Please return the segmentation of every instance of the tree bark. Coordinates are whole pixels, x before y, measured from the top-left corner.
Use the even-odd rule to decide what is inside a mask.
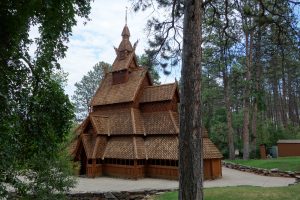
[[[259,96],[257,95],[261,95],[261,79],[262,69],[261,58],[262,54],[261,49],[261,26],[258,27],[257,36],[257,42],[255,46],[256,50],[255,57],[255,89],[256,93],[255,98],[253,104],[252,122],[251,126],[252,134],[252,138],[253,138],[251,143],[252,145],[252,150],[255,151],[256,151],[257,141],[257,128],[258,108],[258,104]]]
[[[247,32],[245,33],[246,45],[246,83],[244,91],[243,106],[243,158],[244,160],[248,160],[250,155],[249,142],[249,124],[250,118],[249,120],[250,94],[250,84],[249,82],[251,78],[251,68],[250,66],[251,62],[250,58],[251,56],[250,47],[249,43],[252,43],[248,41],[252,39],[251,36],[249,38],[249,32]]]
[[[201,113],[201,52],[202,31],[202,0],[184,0],[184,14],[183,38],[182,68],[181,73],[182,85],[180,107],[180,126],[179,149],[179,199],[186,200],[203,200],[203,154],[202,150]]]
[[[229,91],[230,91],[228,80],[227,69],[226,69],[227,67],[225,66],[222,73],[223,73],[224,92],[224,96],[226,111],[227,129],[227,137],[229,152],[229,158],[230,160],[234,160],[235,159],[234,140],[233,129],[232,125],[232,121],[231,104]]]
[[[281,63],[282,61],[281,65],[282,75],[282,95],[281,102],[282,122],[285,128],[286,128],[288,124],[287,114],[286,103],[287,95],[286,86],[287,88],[286,83],[286,78],[284,62],[284,58],[283,56]]]

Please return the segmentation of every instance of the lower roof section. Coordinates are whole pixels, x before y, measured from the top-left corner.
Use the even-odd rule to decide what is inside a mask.
[[[87,159],[103,159],[107,158],[122,159],[157,159],[174,160],[178,160],[178,145],[179,147],[178,135],[150,135],[145,137],[141,136],[111,136],[82,134],[77,142],[77,147],[74,151],[74,155],[78,154],[82,150],[79,148],[84,148],[84,152],[86,152]],[[221,153],[209,138],[203,138],[203,159],[214,159],[223,157]]]
[[[130,135],[134,134],[139,135],[162,135],[169,134],[178,135],[179,131],[179,118],[177,112],[169,111],[152,112],[142,113],[139,109],[131,108],[124,108],[117,111],[113,110],[108,110],[97,113],[90,114],[84,122],[80,126],[77,130],[77,134],[86,134],[90,132],[93,132],[100,135]],[[91,127],[94,131],[89,131]]]

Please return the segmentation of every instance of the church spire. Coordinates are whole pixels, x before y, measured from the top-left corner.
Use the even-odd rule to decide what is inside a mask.
[[[126,23],[125,25],[122,32],[121,36],[123,37],[123,41],[125,39],[129,39],[130,35],[130,32],[128,27]]]
[[[128,67],[133,68],[138,67],[138,66],[135,55],[135,50],[137,43],[133,44],[135,45],[133,47],[129,39],[130,35],[130,33],[129,29],[127,25],[127,12],[126,10],[125,17],[125,25],[123,29],[121,34],[122,38],[122,40],[119,45],[118,48],[114,47],[116,52],[117,56],[113,64],[113,68],[112,71],[114,72],[124,70],[130,68]]]
[[[125,25],[127,25],[127,11],[128,7],[126,6],[125,21]]]
[[[125,39],[129,39],[130,35],[129,29],[127,25],[127,9],[128,9],[126,5],[125,18],[125,25],[122,32],[121,36],[123,37],[123,41]]]

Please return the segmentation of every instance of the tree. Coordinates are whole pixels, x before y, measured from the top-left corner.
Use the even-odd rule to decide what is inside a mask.
[[[203,199],[203,159],[201,125],[202,125],[201,108],[201,65],[202,21],[202,1],[194,0],[186,0],[184,6],[183,40],[183,47],[181,81],[182,85],[180,97],[180,125],[179,148],[180,149],[179,156],[179,171],[180,175],[179,186],[179,199],[193,199],[198,200]]]
[[[234,136],[234,131],[232,125],[232,95],[230,90],[231,84],[229,77],[232,65],[234,61],[234,57],[236,53],[235,46],[239,41],[238,36],[239,36],[239,32],[236,27],[238,23],[237,19],[233,18],[229,21],[229,15],[233,15],[232,14],[234,7],[232,2],[228,1],[215,1],[214,3],[210,3],[207,5],[203,23],[204,42],[203,43],[203,54],[204,56],[203,63],[206,70],[211,72],[215,78],[215,79],[220,77],[222,79],[223,89],[223,94],[226,111],[227,133],[227,143],[229,159],[235,159]]]
[[[107,74],[111,68],[111,65],[102,61],[94,65],[93,69],[88,72],[86,76],[85,74],[82,79],[78,82],[74,84],[76,88],[72,97],[73,100],[75,105],[76,113],[76,121],[83,121],[87,116],[89,112],[89,105],[91,100],[100,84],[101,81],[104,77],[106,72]]]
[[[146,53],[139,56],[137,56],[138,62],[142,67],[147,67],[151,76],[152,80],[155,85],[159,85],[160,83],[159,81],[160,77],[158,71],[154,68],[156,68],[158,64],[156,63],[154,58],[152,58]]]
[[[78,1],[24,1],[12,2],[8,0],[3,0],[0,4],[0,55],[0,130],[1,134],[0,141],[0,197],[7,197],[9,186],[14,188],[19,198],[32,199],[59,199],[74,183],[69,174],[69,165],[64,152],[66,148],[62,145],[72,123],[73,113],[73,107],[63,89],[60,80],[55,78],[54,72],[60,71],[58,60],[64,57],[67,49],[66,43],[76,22],[76,16],[87,18],[90,11],[90,0]],[[39,31],[39,36],[33,40],[29,38],[29,31],[34,25]],[[34,43],[36,47],[35,53],[31,54],[28,47]]]
[[[293,6],[299,5],[298,1],[274,1],[270,0],[262,1],[218,0],[212,1],[208,0],[193,2],[192,6],[202,5],[198,12],[203,12],[203,16],[199,17],[203,38],[198,38],[202,43],[197,44],[203,48],[203,58],[199,54],[199,58],[209,81],[207,85],[211,86],[213,82],[209,80],[211,78],[222,87],[224,95],[224,101],[217,105],[212,109],[223,113],[212,112],[214,116],[205,116],[207,128],[217,129],[217,123],[221,124],[225,120],[212,120],[221,116],[226,116],[228,134],[224,135],[228,141],[227,147],[230,154],[230,159],[234,157],[234,148],[243,149],[244,158],[248,159],[250,155],[250,142],[257,151],[256,144],[272,140],[267,144],[274,144],[276,139],[287,137],[294,138],[299,127],[294,126],[290,130],[280,123],[287,124],[288,118],[295,124],[299,123],[299,107],[300,99],[299,90],[294,90],[299,84],[299,69],[293,68],[299,61],[299,47],[298,27],[293,14],[299,10]],[[158,8],[166,14],[152,17],[147,24],[147,29],[152,33],[149,42],[150,54],[160,60],[159,64],[164,68],[174,65],[173,60],[177,61],[182,59],[182,79],[187,78],[187,72],[190,67],[185,64],[194,59],[192,51],[196,48],[192,43],[193,35],[187,40],[186,35],[194,33],[191,29],[188,33],[185,25],[191,25],[193,21],[188,24],[183,23],[182,19],[186,20],[193,13],[192,11],[186,16],[187,5],[193,1],[187,0],[178,0],[160,1],[142,0],[136,1],[135,0],[134,10],[153,8]],[[188,129],[196,124],[189,124],[186,114],[184,106],[189,98],[197,99],[194,95],[201,95],[196,91],[192,91],[193,85],[186,79],[185,85],[190,87],[181,90],[182,94],[180,113],[181,117],[180,140],[180,153],[187,151],[192,148],[189,142],[194,141],[196,146],[196,137],[188,136],[194,130]],[[199,183],[191,176],[188,182],[182,182],[191,172],[191,168],[197,167],[199,162],[191,162],[189,155],[186,155],[185,160],[180,160],[180,184],[179,199],[190,199],[185,195],[187,191],[196,195],[193,189]],[[193,64],[190,65],[195,70],[189,74],[190,78],[197,86],[201,73],[196,71]],[[202,95],[205,105],[210,106],[206,99],[215,91],[205,91]],[[190,106],[196,106],[193,110],[189,110],[192,116],[197,109],[201,102],[196,105],[189,101]],[[220,132],[213,135],[219,137],[219,141],[223,141],[223,127]],[[182,40],[185,45],[190,44],[189,48],[182,48]],[[199,32],[198,27],[194,27],[194,31]],[[199,77],[195,77],[193,73],[198,73]],[[203,108],[205,112],[212,108]],[[281,134],[284,129],[287,135]],[[184,141],[189,137],[191,141]],[[186,127],[187,123],[191,127]],[[182,138],[183,134],[187,138]],[[189,152],[194,156],[194,152]],[[187,57],[186,52],[190,53]],[[289,105],[287,109],[287,100]]]
[[[202,188],[203,176],[203,171],[201,125],[201,61],[201,48],[202,36],[201,32],[202,18],[202,1],[193,0],[179,1],[176,0],[172,1],[156,1],[159,7],[171,11],[165,20],[154,18],[148,22],[148,28],[155,33],[154,39],[149,42],[151,49],[151,55],[155,57],[159,55],[160,58],[165,61],[160,62],[162,67],[166,68],[168,64],[176,65],[182,52],[181,90],[180,113],[179,159],[179,174],[180,179],[179,190],[179,199],[192,199],[194,200],[203,199],[203,192]],[[144,9],[154,6],[152,1],[138,1],[135,5],[135,10]],[[181,53],[181,42],[177,39],[181,37],[182,30],[183,32],[183,48]],[[184,13],[183,28],[181,31],[182,23],[182,17]],[[175,59],[175,62],[170,63],[170,59]]]

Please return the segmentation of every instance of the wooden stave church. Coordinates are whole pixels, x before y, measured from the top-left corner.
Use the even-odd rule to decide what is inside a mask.
[[[146,177],[172,179],[178,179],[178,151],[179,117],[178,109],[179,97],[179,91],[177,82],[168,84],[154,86],[147,68],[139,67],[135,54],[136,42],[133,47],[129,41],[130,33],[126,24],[122,32],[122,40],[118,48],[115,49],[117,55],[110,72],[107,72],[91,102],[91,111],[88,116],[77,129],[77,139],[72,143],[71,154],[75,161],[80,161],[80,175],[86,174],[89,177],[110,176],[137,179]],[[206,131],[203,135],[204,179],[214,179],[222,176],[221,161],[223,156],[209,138]]]

